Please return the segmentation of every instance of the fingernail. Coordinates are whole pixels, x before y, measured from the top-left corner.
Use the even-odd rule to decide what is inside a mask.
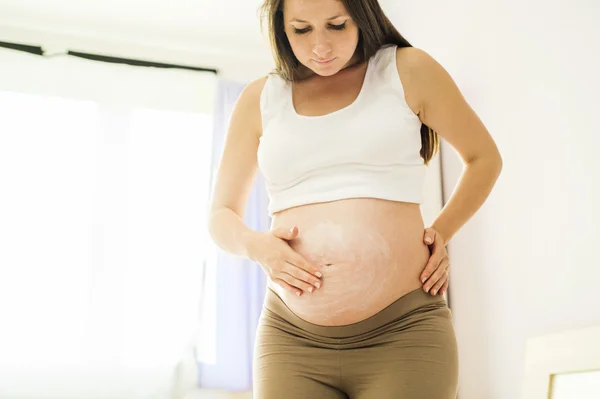
[[[431,238],[430,237],[426,237],[425,240],[427,243],[431,243]]]
[[[434,289],[432,292],[433,295],[436,295],[437,291],[437,290]]]
[[[316,282],[315,285],[317,288],[320,288],[321,284],[318,282]]]
[[[431,287],[426,287],[425,290],[427,292],[429,292],[430,288]]]
[[[308,287],[308,290],[311,294],[313,291],[313,287]]]
[[[300,296],[301,295],[300,292],[296,292],[297,296]]]
[[[423,277],[422,279],[422,283],[424,283],[427,279],[427,277]]]
[[[322,273],[320,272],[316,272],[315,275],[320,278],[322,277]]]

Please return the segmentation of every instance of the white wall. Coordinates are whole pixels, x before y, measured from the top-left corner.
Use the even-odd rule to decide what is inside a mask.
[[[214,73],[175,69],[143,68],[120,64],[98,62],[77,57],[63,56],[41,57],[37,55],[0,47],[0,63],[2,70],[0,77],[0,91],[12,91],[22,93],[31,93],[97,102],[106,105],[140,108],[151,108],[176,111],[200,113],[211,115],[213,111],[216,79]]]
[[[36,45],[48,45],[52,47],[160,62],[169,62],[194,66],[202,66],[219,69],[221,76],[231,79],[245,81],[259,77],[272,63],[265,36],[261,34],[257,10],[263,0],[230,0],[208,1],[186,0],[112,0],[98,1],[58,0],[0,0],[0,41],[5,41]]]
[[[600,161],[598,157],[600,142],[597,115],[600,109],[600,26],[600,4],[594,0],[557,1],[527,0],[462,0],[453,2],[406,0],[382,2],[391,19],[412,44],[429,52],[450,72],[497,142],[504,161],[503,171],[487,202],[453,239],[448,246],[452,265],[450,299],[460,346],[460,399],[511,399],[520,398],[526,340],[535,335],[600,324],[600,271],[597,248],[600,237]],[[447,199],[462,172],[462,165],[454,150],[444,142],[442,161],[444,190]]]
[[[0,41],[38,46],[42,46],[47,51],[56,51],[69,50],[116,57],[135,59],[152,62],[158,62],[217,69],[220,77],[240,82],[247,82],[260,77],[274,67],[265,36],[262,42],[258,40],[245,41],[230,38],[230,40],[206,38],[198,34],[197,40],[190,36],[185,40],[178,40],[167,35],[155,37],[150,35],[130,34],[128,30],[118,29],[108,34],[82,30],[80,27],[67,25],[62,30],[52,26],[43,27],[35,25],[30,21],[18,24],[3,20],[0,13]],[[254,29],[259,30],[258,18]]]

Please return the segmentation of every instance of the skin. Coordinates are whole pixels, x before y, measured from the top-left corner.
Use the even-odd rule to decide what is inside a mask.
[[[457,189],[433,225],[440,233],[435,236],[434,255],[424,241],[424,226],[419,204],[368,198],[345,199],[326,203],[309,204],[281,211],[273,215],[271,231],[286,231],[295,225],[298,233],[288,241],[289,246],[323,274],[319,288],[307,291],[308,284],[296,287],[269,279],[268,285],[281,296],[291,310],[309,322],[322,325],[340,325],[353,323],[373,315],[406,293],[419,288],[429,291],[433,287],[436,294],[444,294],[447,284],[445,244],[484,200],[501,168],[501,159],[494,143],[486,129],[462,96],[449,74],[428,53],[416,48],[398,48],[396,62],[408,105],[415,114],[456,149],[467,167]],[[354,101],[362,87],[366,63],[357,63],[356,52],[358,29],[338,0],[286,0],[284,7],[285,32],[295,54],[311,76],[293,84],[293,106],[298,114],[316,116],[342,109]],[[257,170],[257,151],[262,130],[259,102],[266,76],[249,84],[242,92],[233,110],[220,168],[217,175],[212,203],[213,235],[222,248],[240,255],[255,254],[259,239],[241,223]],[[424,284],[421,279],[425,269],[430,278]],[[325,66],[317,61],[334,59]],[[344,24],[346,29],[335,28]]]
[[[356,64],[357,60],[356,52],[359,36],[358,28],[346,11],[341,2],[337,1],[328,1],[322,2],[314,0],[288,0],[284,2],[284,18],[285,24],[284,29],[293,51],[300,63],[317,75],[325,77],[333,76],[343,69]],[[318,61],[327,61],[333,59],[330,63],[324,64]]]

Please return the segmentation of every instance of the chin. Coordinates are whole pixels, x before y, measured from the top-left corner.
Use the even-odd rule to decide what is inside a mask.
[[[331,76],[335,75],[338,71],[337,69],[335,70],[326,70],[328,71],[318,70],[312,69],[313,72],[318,75],[324,77]]]

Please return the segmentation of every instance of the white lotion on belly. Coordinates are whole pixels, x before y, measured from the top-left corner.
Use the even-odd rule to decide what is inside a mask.
[[[341,254],[345,254],[349,249],[347,240],[343,227],[331,221],[324,221],[303,232],[299,232],[299,237],[302,243],[302,247],[314,258],[319,262],[338,259]]]
[[[389,263],[390,249],[385,238],[375,232],[370,231],[364,226],[354,226],[350,224],[342,226],[331,221],[326,220],[300,234],[303,249],[311,254],[311,258],[324,263],[319,264],[324,273],[323,282],[323,288],[298,299],[303,303],[298,313],[322,317],[334,317],[347,311],[365,309],[369,304],[370,298],[377,295],[381,289],[383,279],[387,278],[386,270]]]

